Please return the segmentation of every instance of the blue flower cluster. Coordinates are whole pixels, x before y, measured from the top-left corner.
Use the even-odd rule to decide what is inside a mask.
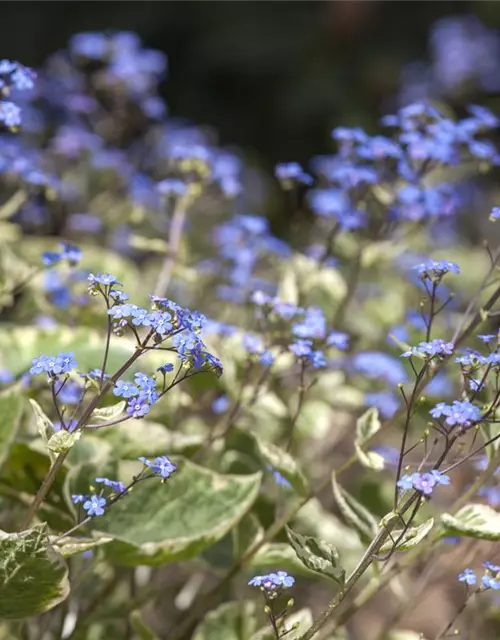
[[[484,141],[481,137],[485,132],[496,128],[497,118],[485,108],[471,107],[469,117],[457,122],[448,118],[428,103],[416,103],[403,108],[397,114],[383,117],[381,123],[391,129],[392,137],[378,135],[370,136],[358,128],[337,127],[331,134],[338,144],[338,155],[316,159],[316,168],[326,185],[320,189],[314,189],[309,192],[309,203],[314,213],[324,218],[332,218],[342,230],[355,230],[365,226],[369,220],[363,204],[366,189],[375,184],[383,184],[390,175],[400,186],[395,191],[390,213],[395,220],[419,221],[423,219],[448,217],[457,211],[459,203],[455,187],[448,183],[428,185],[422,181],[423,169],[427,163],[446,165],[454,165],[469,157],[486,160],[493,164],[498,163],[498,155],[493,144]]]
[[[36,76],[35,72],[19,63],[4,59],[0,61],[0,94],[3,98],[7,96],[12,92],[26,91],[33,88]],[[21,108],[13,102],[3,99],[0,102],[0,123],[4,125],[9,131],[15,131],[21,124]]]
[[[481,583],[484,590],[490,589],[495,590],[500,590],[500,565],[496,565],[488,561],[482,564],[485,568],[485,572],[481,579]],[[463,583],[469,586],[474,586],[477,582],[477,574],[473,569],[467,568],[458,575],[458,580]]]
[[[462,427],[469,427],[481,420],[481,412],[479,408],[468,400],[459,401],[455,400],[451,406],[443,402],[438,403],[430,412],[431,416],[436,419],[445,417],[445,424],[452,427],[458,425]]]
[[[349,336],[345,333],[328,329],[325,314],[319,307],[301,307],[268,295],[261,291],[256,291],[252,296],[252,302],[257,306],[257,317],[263,322],[269,336],[280,335],[277,346],[283,346],[284,340],[289,351],[295,355],[298,360],[315,368],[325,368],[329,363],[326,353],[326,349],[346,350],[349,345]],[[244,347],[249,353],[258,355],[263,365],[270,356],[268,351],[263,349],[262,342],[258,337],[247,334],[244,338]]]
[[[418,473],[408,474],[401,477],[397,484],[398,488],[403,492],[412,489],[422,492],[423,494],[427,496],[431,495],[434,488],[439,485],[450,485],[450,479],[448,475],[444,474],[437,470],[433,470],[428,473]]]
[[[421,263],[414,267],[417,271],[419,278],[423,280],[429,280],[436,283],[441,281],[444,275],[451,272],[456,274],[460,274],[460,268],[458,264],[454,262],[442,260],[437,261],[433,260],[427,262]]]
[[[54,377],[70,372],[78,366],[73,353],[61,353],[56,356],[48,356],[42,355],[32,360],[32,365],[29,371],[31,375],[36,375],[46,372],[50,377]]]
[[[251,586],[258,587],[266,592],[269,597],[274,597],[280,593],[284,589],[292,588],[296,580],[284,571],[278,571],[268,574],[254,577],[247,583]]]
[[[414,346],[402,354],[402,357],[406,357],[419,356],[430,359],[436,356],[444,357],[452,354],[455,345],[451,342],[447,342],[442,339],[433,339],[432,341],[426,342],[425,341],[421,342],[416,346]]]
[[[204,262],[199,265],[202,271],[208,271],[215,275],[222,276],[224,284],[217,284],[216,291],[219,298],[235,303],[242,303],[247,301],[254,290],[263,289],[269,293],[274,291],[275,285],[256,275],[257,269],[264,259],[282,259],[290,256],[290,249],[288,245],[274,236],[270,233],[268,220],[264,217],[240,214],[215,228],[212,238],[218,258],[208,264]]]
[[[60,242],[60,251],[57,252],[53,251],[43,253],[42,258],[43,264],[50,267],[63,261],[67,261],[71,265],[75,265],[81,261],[82,253],[78,247],[65,242]]]

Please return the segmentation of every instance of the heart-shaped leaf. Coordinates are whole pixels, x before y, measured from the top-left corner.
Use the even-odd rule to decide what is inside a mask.
[[[248,511],[257,496],[261,481],[261,474],[245,475],[222,475],[185,460],[179,463],[179,470],[164,484],[154,478],[140,484],[125,498],[115,504],[109,514],[95,520],[95,527],[116,540],[105,548],[118,563],[129,565],[141,564],[155,565],[193,557],[218,541],[238,523]]]
[[[308,568],[332,579],[336,582],[343,588],[345,579],[345,571],[340,564],[340,558],[337,549],[332,545],[323,540],[310,536],[304,536],[287,527],[286,530],[289,541],[297,556],[303,563]]]
[[[0,530],[0,618],[9,619],[21,619],[48,611],[64,600],[69,595],[68,569],[62,556],[52,549],[48,540],[46,524],[41,524],[21,533],[7,533]]]

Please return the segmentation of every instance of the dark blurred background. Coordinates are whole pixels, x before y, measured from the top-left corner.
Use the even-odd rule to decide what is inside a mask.
[[[469,57],[477,56],[461,74],[485,76],[483,67],[496,58],[488,48],[500,51],[500,40],[494,29],[500,27],[500,2],[379,1],[306,1],[291,2],[199,1],[157,2],[3,2],[0,34],[3,56],[37,67],[54,51],[64,47],[72,34],[82,31],[111,29],[136,31],[148,47],[160,49],[168,54],[169,70],[164,89],[171,115],[184,117],[198,124],[210,124],[219,132],[221,144],[241,146],[248,158],[265,167],[284,160],[305,161],[313,155],[330,150],[329,131],[338,124],[362,126],[374,130],[378,116],[430,88],[458,108],[467,101],[493,102],[500,86],[481,77],[459,78],[459,87],[450,87],[439,65],[455,66],[449,52],[450,30],[459,38],[473,40]],[[446,19],[453,15],[455,22],[446,30]],[[462,45],[460,57],[468,56]]]

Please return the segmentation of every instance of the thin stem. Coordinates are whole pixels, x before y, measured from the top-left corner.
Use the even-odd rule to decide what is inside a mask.
[[[481,590],[477,588],[475,591],[469,594],[458,610],[455,615],[445,627],[436,635],[435,640],[440,640],[446,637],[448,633],[451,629],[457,620],[464,611],[470,602],[473,597]]]

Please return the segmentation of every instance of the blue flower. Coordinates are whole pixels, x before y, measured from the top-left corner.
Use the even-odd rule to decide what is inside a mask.
[[[482,583],[486,590],[487,589],[500,590],[500,579],[495,578],[489,575],[484,575],[482,578]]]
[[[277,164],[275,168],[275,174],[279,181],[285,184],[296,182],[299,182],[308,185],[312,184],[312,178],[304,172],[301,166],[296,162],[285,163]]]
[[[98,484],[103,484],[108,487],[109,487],[116,493],[121,493],[125,491],[126,487],[122,482],[118,481],[114,481],[109,479],[105,477],[96,477],[94,481]]]
[[[151,461],[143,456],[138,459],[143,462],[143,464],[152,469],[153,472],[159,475],[164,479],[168,478],[174,473],[178,470],[177,465],[170,460],[167,456],[155,457],[154,461]]]
[[[166,196],[172,196],[179,197],[185,194],[187,189],[186,184],[180,180],[176,179],[165,179],[157,184],[156,187],[159,193]]]
[[[353,356],[352,361],[352,365],[355,371],[365,375],[369,378],[382,379],[386,380],[390,385],[396,385],[400,382],[404,382],[408,379],[406,372],[399,360],[383,352],[361,352]]]
[[[500,207],[496,206],[497,207],[493,207],[489,219],[493,222],[499,219],[500,219]]]
[[[437,483],[435,477],[430,473],[426,473],[422,474],[418,473],[414,473],[411,477],[413,483],[413,487],[418,491],[420,491],[426,495],[430,495],[434,487]]]
[[[135,384],[142,390],[150,389],[154,389],[156,385],[155,379],[143,373],[139,372],[135,374],[134,379]]]
[[[116,277],[110,274],[105,273],[105,274],[98,273],[96,274],[90,273],[88,277],[88,281],[90,282],[90,286],[100,284],[104,286],[110,286],[116,284],[120,284],[116,278]]]
[[[61,259],[66,260],[71,264],[74,265],[81,261],[82,257],[82,253],[80,249],[75,246],[65,242],[60,242],[62,251],[61,254]]]
[[[71,497],[72,503],[74,504],[78,504],[83,502],[86,500],[86,496],[85,496],[81,494],[73,494]]]
[[[475,585],[477,581],[477,577],[475,571],[469,568],[466,568],[462,573],[458,575],[458,580],[465,583],[470,586]]]
[[[327,339],[327,345],[336,347],[337,349],[344,350],[348,349],[349,343],[349,337],[346,333],[338,331],[333,331],[328,334]]]
[[[212,410],[215,414],[220,414],[226,412],[230,405],[230,398],[226,395],[221,395],[213,401],[211,406]]]
[[[56,264],[61,261],[61,254],[54,252],[47,251],[42,254],[42,261],[44,265],[48,266],[52,266]]]
[[[400,479],[397,483],[398,488],[402,491],[407,491],[413,488],[413,478],[411,475],[405,474]]]
[[[312,352],[312,342],[309,340],[298,340],[292,344],[288,347],[290,351],[296,355],[297,357],[302,358],[309,356]]]
[[[167,363],[161,366],[156,370],[164,374],[167,373],[172,372],[174,369],[174,365],[171,363]]]
[[[104,514],[105,510],[104,508],[107,502],[105,498],[96,495],[92,495],[83,505],[83,509],[86,511],[88,516],[100,516]]]
[[[134,399],[129,402],[127,408],[127,414],[134,418],[139,418],[143,417],[148,414],[150,410],[150,407],[143,399],[139,398],[138,399]]]
[[[139,395],[139,389],[134,385],[132,383],[121,380],[118,380],[115,385],[113,390],[113,394],[120,397],[127,398],[131,398]]]
[[[496,573],[500,572],[500,565],[496,565],[490,562],[491,561],[487,561],[483,563],[483,566],[489,571],[496,574]]]
[[[451,481],[448,475],[444,474],[438,470],[433,470],[430,472],[434,479],[436,484],[439,485],[449,485]]]

